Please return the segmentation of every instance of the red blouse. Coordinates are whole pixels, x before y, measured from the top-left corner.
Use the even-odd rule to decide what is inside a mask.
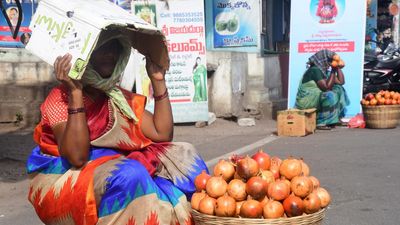
[[[41,106],[42,119],[40,124],[36,127],[34,137],[35,141],[41,146],[42,152],[52,155],[59,156],[57,145],[57,142],[53,133],[52,128],[59,123],[68,121],[68,91],[66,87],[62,85],[59,85],[52,90]],[[106,96],[98,98],[94,101],[88,96],[84,94],[83,99],[89,131],[90,141],[95,140],[107,133],[111,128],[115,129],[114,123],[115,121],[110,99]],[[133,121],[129,121],[129,128],[125,127],[119,128],[125,133],[122,135],[117,135],[116,139],[123,136],[127,137],[138,146],[143,147],[151,143],[152,142],[143,135],[140,128],[141,124],[141,120],[144,110],[146,100],[145,97],[128,92],[121,89],[130,105],[139,119],[139,123],[135,124]],[[120,149],[127,151],[138,150],[131,147],[133,145],[123,145],[119,144]]]

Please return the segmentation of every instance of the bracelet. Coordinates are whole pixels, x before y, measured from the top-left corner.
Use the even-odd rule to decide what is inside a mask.
[[[85,108],[83,107],[79,107],[81,108],[68,108],[68,114],[74,114],[78,113],[85,112]]]
[[[169,96],[168,93],[168,89],[166,89],[164,93],[161,95],[157,96],[153,96],[153,97],[155,101],[159,101]]]

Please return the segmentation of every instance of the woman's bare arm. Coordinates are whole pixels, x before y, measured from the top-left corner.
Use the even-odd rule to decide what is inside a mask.
[[[144,135],[153,141],[158,142],[165,142],[172,141],[173,137],[173,119],[171,105],[168,96],[160,100],[156,101],[155,100],[154,115],[147,111],[144,112],[142,123],[142,131]],[[167,90],[167,89],[164,77],[166,72],[155,64],[151,62],[149,58],[147,58],[146,69],[151,81],[154,93],[154,96],[160,96],[164,94]]]
[[[81,167],[87,162],[88,158],[90,145],[89,134],[86,118],[86,112],[78,112],[80,113],[69,114],[68,117],[67,122],[63,122],[55,125],[52,129],[58,144],[60,154],[64,157],[75,167]],[[69,95],[68,108],[76,109],[84,107],[83,98],[82,84],[78,81],[70,79],[67,74],[71,66],[71,56],[67,54],[62,57],[58,57],[55,62],[54,67],[56,78],[69,89]]]
[[[335,82],[336,74],[335,75],[335,70],[332,70],[329,77],[327,78],[329,79],[323,79],[317,82],[317,86],[323,91],[326,91],[331,90]]]

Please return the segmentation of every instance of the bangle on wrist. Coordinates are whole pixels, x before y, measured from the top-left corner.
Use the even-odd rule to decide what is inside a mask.
[[[156,96],[154,95],[153,97],[155,101],[161,101],[163,99],[168,97],[169,96],[168,93],[168,89],[166,88],[165,92],[161,95]]]
[[[79,107],[81,108],[68,108],[68,114],[73,114],[85,112],[85,108],[83,107]]]

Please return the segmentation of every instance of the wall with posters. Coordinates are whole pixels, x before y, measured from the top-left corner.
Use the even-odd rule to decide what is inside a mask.
[[[259,53],[261,50],[260,28],[261,24],[260,14],[260,1],[256,0],[214,0],[210,1],[205,1],[206,14],[207,18],[206,22],[207,36],[207,50],[218,51],[247,52]]]
[[[350,104],[346,109],[346,117],[353,116],[361,111],[360,101],[362,93],[363,60],[364,52],[366,11],[361,9],[366,9],[366,1],[356,1],[332,0],[336,2],[337,12],[336,16],[326,17],[321,17],[317,16],[317,12],[320,0],[297,0],[292,2],[291,13],[290,64],[289,67],[289,92],[288,107],[293,109],[295,101],[298,87],[303,74],[306,69],[306,63],[309,57],[319,50],[324,49],[329,49],[338,53],[342,59],[346,62],[346,66],[343,70],[345,76],[346,82],[344,86],[350,99]]]
[[[22,35],[26,35],[30,32],[29,27],[30,22],[33,14],[37,6],[37,0],[20,0],[22,8],[23,13],[23,17],[21,23],[20,29],[16,39],[13,39],[10,29],[5,19],[1,13],[0,18],[1,18],[0,22],[0,47],[14,47],[21,48],[25,46],[21,41]],[[11,0],[6,0],[8,1],[3,1],[3,5],[6,11],[6,12],[10,19],[12,25],[16,26],[18,19],[18,9],[15,1]],[[22,39],[25,40],[25,37]]]
[[[201,121],[208,121],[208,107],[206,55],[204,6],[202,1],[194,0],[187,0],[183,1],[169,1],[168,6],[164,2],[158,1],[143,2],[139,1],[132,1],[131,12],[148,22],[158,27],[163,32],[166,37],[167,45],[171,61],[169,70],[166,75],[166,80],[173,111],[174,118],[174,122],[179,123]],[[133,60],[134,60],[136,79],[135,87],[137,92],[148,96],[148,101],[147,110],[153,110],[154,106],[150,81],[146,73],[144,56],[136,53]]]

